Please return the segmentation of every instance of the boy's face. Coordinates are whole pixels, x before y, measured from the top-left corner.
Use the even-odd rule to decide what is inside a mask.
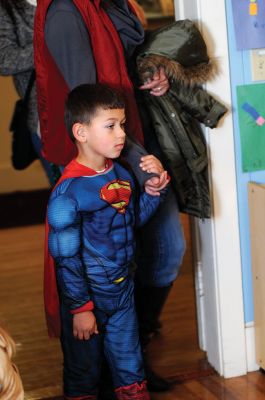
[[[89,124],[84,124],[84,128],[86,133],[86,140],[85,144],[87,151],[91,153],[91,155],[107,158],[118,158],[124,146],[126,134],[124,130],[125,126],[125,114],[124,109],[109,109],[105,110],[100,108],[92,119]]]

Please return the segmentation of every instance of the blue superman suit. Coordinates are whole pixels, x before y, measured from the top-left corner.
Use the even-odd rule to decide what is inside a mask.
[[[134,305],[133,290],[133,282],[130,276],[130,266],[133,260],[135,247],[134,231],[136,227],[144,224],[155,212],[160,202],[160,196],[154,197],[142,192],[136,203],[134,182],[129,172],[117,163],[109,161],[108,169],[103,173],[98,174],[88,168],[84,175],[77,178],[69,178],[60,183],[53,192],[49,201],[47,214],[49,226],[49,249],[56,262],[57,281],[60,299],[62,332],[61,340],[64,357],[64,389],[66,398],[83,399],[94,399],[97,392],[102,354],[104,352],[112,372],[117,398],[150,399],[145,387],[143,366],[138,334],[138,329]],[[100,333],[87,341],[76,340],[72,333],[72,314],[91,308],[92,303]],[[130,391],[135,394],[126,397]]]

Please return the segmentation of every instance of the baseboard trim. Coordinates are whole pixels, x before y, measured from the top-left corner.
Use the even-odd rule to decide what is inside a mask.
[[[247,363],[247,372],[251,372],[259,370],[259,366],[256,362],[255,338],[255,331],[254,322],[252,321],[245,324],[245,331],[246,343]]]

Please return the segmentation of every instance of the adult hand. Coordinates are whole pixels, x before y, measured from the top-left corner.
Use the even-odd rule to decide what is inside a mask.
[[[85,312],[78,313],[73,315],[73,334],[76,339],[83,340],[89,340],[92,334],[98,334],[98,330],[97,326],[96,319],[93,312],[91,311],[83,311]]]
[[[152,78],[148,80],[145,84],[140,86],[141,91],[142,90],[150,90],[150,94],[151,94],[155,96],[161,96],[165,94],[168,90],[170,86],[168,79],[166,75],[163,67],[160,67],[154,74]]]

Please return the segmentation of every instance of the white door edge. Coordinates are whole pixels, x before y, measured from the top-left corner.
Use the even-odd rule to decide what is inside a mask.
[[[196,241],[195,239],[196,252],[195,256],[196,280],[199,336],[202,349],[206,350],[208,359],[219,374],[227,378],[245,374],[248,369],[246,335],[244,321],[240,243],[239,237],[238,212],[235,165],[232,115],[230,111],[216,130],[205,129],[206,139],[208,144],[210,165],[209,169],[212,193],[213,207],[213,217],[203,222],[194,218]],[[225,0],[175,0],[176,19],[188,18],[197,21],[207,44],[208,52],[211,57],[216,58],[221,69],[221,73],[214,81],[207,85],[206,89],[222,102],[229,106],[231,102],[231,95],[228,46],[226,24]],[[200,297],[203,292],[203,298]]]

